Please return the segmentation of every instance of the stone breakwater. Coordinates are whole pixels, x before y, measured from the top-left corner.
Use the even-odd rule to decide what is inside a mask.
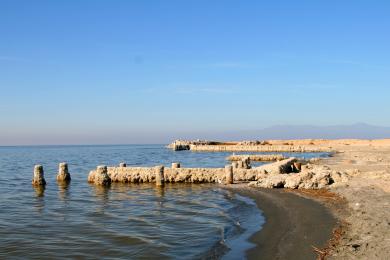
[[[301,145],[286,142],[284,143],[278,143],[274,144],[266,141],[253,143],[251,142],[233,143],[235,142],[226,142],[196,141],[187,141],[177,140],[166,147],[175,151],[186,150],[196,151],[219,152],[239,152],[243,151],[252,152],[297,152],[301,153],[306,152],[333,152],[332,148],[328,146],[323,146],[313,145],[305,143]]]
[[[235,181],[254,181],[263,178],[267,175],[276,174],[286,174],[294,171],[294,163],[296,163],[296,158],[290,158],[285,160],[280,161],[266,165],[249,169],[241,168],[237,168],[229,165],[224,168],[182,168],[177,163],[173,163],[171,168],[158,166],[154,167],[106,167],[106,170],[102,170],[105,166],[100,166],[95,170],[90,171],[88,178],[88,182],[100,184],[95,181],[103,175],[107,174],[111,182],[136,183],[141,183],[156,182],[156,176],[162,170],[164,182],[173,183],[178,182],[201,183],[223,183],[228,182],[231,178]]]
[[[241,161],[247,158],[251,161],[267,162],[268,161],[278,161],[286,159],[282,154],[269,154],[271,155],[265,154],[258,154],[254,155],[232,155],[227,157],[226,159],[230,161]]]
[[[238,152],[242,151],[251,152],[296,152],[300,153],[309,152],[332,152],[332,150],[328,147],[309,146],[311,145],[304,146],[298,145],[299,146],[293,145],[190,145],[188,150],[195,151],[220,152]]]
[[[287,159],[249,169],[241,168],[236,168],[232,165],[228,165],[223,168],[182,168],[175,162],[172,168],[162,166],[150,167],[112,167],[100,166],[95,170],[90,171],[88,178],[88,182],[100,185],[108,185],[112,182],[131,183],[156,183],[157,186],[161,186],[165,183],[220,183],[231,184],[234,182],[249,182],[250,186],[269,188],[313,189],[319,189],[346,182],[356,173],[354,172],[339,172],[330,170],[328,167],[315,165],[308,163],[303,165],[294,158]]]

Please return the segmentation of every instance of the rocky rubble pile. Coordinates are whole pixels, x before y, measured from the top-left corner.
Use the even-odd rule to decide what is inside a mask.
[[[249,186],[259,187],[266,188],[280,188],[303,189],[318,189],[325,188],[329,186],[348,182],[348,181],[355,172],[339,172],[332,170],[326,166],[308,164],[303,166],[302,165],[302,169],[299,173],[281,174],[274,174],[266,175],[256,181],[250,183]]]

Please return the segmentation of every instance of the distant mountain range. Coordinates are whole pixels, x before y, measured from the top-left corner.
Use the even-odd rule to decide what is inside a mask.
[[[99,132],[95,133],[81,133],[77,135],[51,135],[46,133],[21,136],[13,136],[12,133],[4,134],[0,134],[0,145],[42,145],[65,144],[154,144],[167,144],[177,139],[192,140],[197,139],[221,141],[261,140],[270,139],[346,139],[350,138],[363,139],[375,139],[390,138],[390,127],[375,126],[362,123],[350,125],[319,126],[307,125],[279,125],[257,130],[239,131],[190,131],[192,132],[178,130],[176,131],[151,131],[147,133],[126,131],[116,134],[108,134]]]
[[[349,138],[358,139],[375,139],[390,138],[390,127],[375,126],[362,123],[357,123],[359,124],[347,125],[320,126],[306,125],[277,125],[259,130],[228,132],[219,135],[208,139],[229,140],[247,140],[278,139],[345,139]]]
[[[390,138],[390,127],[377,126],[361,123],[348,125],[317,126],[309,125],[278,125],[258,130],[238,131],[227,131],[223,133],[206,133],[198,135],[194,133],[182,138],[184,139],[194,139],[223,140],[253,140],[276,139],[349,139],[347,138],[356,139],[375,139]]]

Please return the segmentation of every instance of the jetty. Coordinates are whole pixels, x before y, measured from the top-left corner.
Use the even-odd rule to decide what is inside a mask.
[[[176,151],[188,150],[198,152],[244,152],[242,151],[251,152],[295,152],[299,153],[310,152],[333,152],[332,147],[315,145],[310,142],[303,142],[299,144],[287,142],[265,141],[255,141],[233,142],[200,141],[199,140],[191,141],[180,140],[176,140],[166,147]]]
[[[280,154],[248,154],[244,155],[232,155],[227,157],[226,159],[229,161],[241,161],[247,158],[249,158],[251,162],[252,161],[263,162],[278,161],[286,159],[286,158],[284,155]]]
[[[152,167],[115,167],[98,166],[97,169],[90,171],[88,178],[89,183],[103,184],[100,180],[104,175],[104,179],[110,178],[103,183],[106,184],[113,182],[130,183],[155,183],[161,186],[161,182],[172,183],[230,183],[233,181],[256,181],[268,174],[284,174],[293,172],[294,163],[298,160],[295,158],[290,158],[278,162],[251,168],[250,169],[238,167],[235,165],[228,165],[223,168],[182,168],[179,163],[173,163],[171,167],[158,166]]]

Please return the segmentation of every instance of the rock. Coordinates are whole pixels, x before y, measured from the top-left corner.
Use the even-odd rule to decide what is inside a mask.
[[[174,169],[181,168],[181,164],[178,162],[174,162],[176,163],[172,163],[172,168]]]
[[[313,182],[314,187],[319,189],[327,187],[331,182],[330,173],[328,172],[320,172],[315,174],[312,179],[312,184]]]
[[[293,157],[288,159],[287,159],[276,162],[269,164],[263,165],[259,167],[254,168],[258,170],[263,170],[268,173],[271,174],[278,174],[291,173],[292,171],[292,167],[293,163],[297,161],[297,159]]]
[[[127,167],[127,164],[123,162],[119,164],[119,167]]]
[[[330,174],[331,179],[333,182],[334,183],[345,183],[349,181],[350,177],[346,172],[342,172],[332,171]]]
[[[302,164],[299,162],[294,162],[292,166],[293,166],[293,172],[300,172],[301,170]]]
[[[283,175],[279,174],[281,175],[271,175],[266,178],[262,179],[259,180],[256,185],[259,187],[266,188],[283,188],[285,184],[286,179],[287,175]]]
[[[296,189],[300,187],[303,182],[307,182],[311,180],[311,179],[314,174],[311,172],[300,172],[302,173],[291,174],[290,173],[286,179],[285,186],[283,187],[287,188]]]

